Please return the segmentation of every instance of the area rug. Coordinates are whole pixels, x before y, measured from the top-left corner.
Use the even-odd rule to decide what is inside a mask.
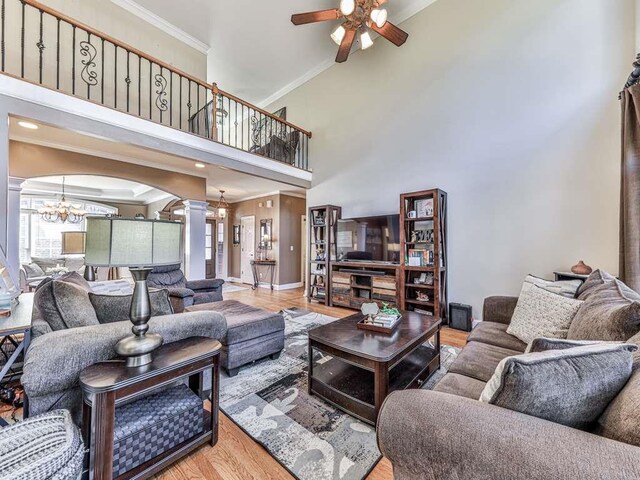
[[[285,318],[285,348],[278,360],[264,360],[240,369],[239,375],[231,378],[221,373],[220,405],[225,414],[264,448],[295,477],[301,480],[361,480],[371,471],[380,458],[374,428],[356,419],[325,402],[307,393],[307,330],[337,320],[332,317],[295,308],[283,311]],[[426,383],[424,388],[431,388],[444,374],[460,350],[443,344],[441,350],[443,367]]]

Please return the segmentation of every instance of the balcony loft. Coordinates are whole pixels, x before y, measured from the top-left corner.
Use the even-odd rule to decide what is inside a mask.
[[[0,71],[0,95],[9,114],[36,119],[63,127],[172,153],[308,188],[311,180],[309,164],[309,143],[311,133],[279,117],[199,79],[133,47],[33,0],[0,0]],[[147,136],[146,142],[131,133]]]

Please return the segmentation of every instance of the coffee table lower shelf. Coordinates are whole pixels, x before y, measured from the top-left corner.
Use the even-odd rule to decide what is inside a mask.
[[[368,423],[375,425],[378,413],[375,404],[375,375],[373,370],[349,362],[334,355],[330,360],[323,363],[314,363],[312,375],[309,379],[309,392],[320,397],[340,409]],[[438,351],[434,348],[423,345],[416,349],[395,365],[391,366],[388,376],[389,383],[387,393],[410,388],[419,388],[440,366],[440,356]],[[321,347],[314,345],[315,349],[322,351]]]

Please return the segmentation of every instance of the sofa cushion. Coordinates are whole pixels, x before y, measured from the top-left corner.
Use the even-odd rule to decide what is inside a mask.
[[[130,319],[130,309],[133,295],[106,295],[89,293],[89,298],[95,310],[96,315],[100,323],[111,323]],[[153,290],[149,292],[151,311],[151,316],[155,317],[172,314],[174,313],[169,298],[168,292],[165,288],[161,290]]]
[[[35,263],[31,263],[29,264],[24,264],[22,265],[26,273],[28,279],[36,277],[41,277],[45,276],[45,273],[39,265]]]
[[[601,270],[597,269],[591,273],[578,289],[577,294],[577,298],[581,300],[586,300],[592,293],[608,283],[615,282],[615,277]]]
[[[89,299],[88,292],[76,284],[70,282],[54,280],[51,284],[52,286],[54,300],[59,313],[67,329],[99,324],[95,311]]]
[[[573,340],[593,340],[616,341],[626,341],[640,331],[640,295],[635,292],[621,282],[616,280],[602,284],[589,291],[583,304],[576,314],[568,331],[567,338]]]
[[[636,369],[627,383],[614,399],[610,403],[599,419],[595,432],[596,433],[608,438],[633,445],[640,446],[640,369]]]
[[[478,400],[482,392],[487,382],[485,382],[463,375],[452,373],[447,373],[436,385],[432,390]]]
[[[516,337],[527,344],[537,337],[545,337],[566,338],[572,321],[583,301],[561,296],[534,285],[530,288],[522,291],[510,324],[507,329],[507,333]]]
[[[65,264],[65,258],[55,258],[35,257],[31,257],[32,263],[36,263],[46,273],[47,269],[56,267],[57,265],[64,266]]]
[[[549,292],[569,298],[575,298],[576,292],[582,283],[582,280],[568,280],[556,281],[543,279],[532,275],[527,275],[522,286],[521,293],[527,291],[536,286]]]
[[[166,287],[185,288],[187,283],[183,273],[180,269],[180,264],[155,267],[149,275],[147,283],[150,287],[161,288]]]
[[[480,397],[481,401],[571,427],[586,429],[594,423],[625,384],[631,375],[632,367],[632,353],[638,347],[628,344],[596,344],[559,350],[552,350],[509,357],[500,362],[494,374],[487,384]]]
[[[479,342],[522,352],[524,352],[527,344],[515,337],[507,333],[508,324],[492,322],[482,321],[473,329],[468,338],[468,342]]]
[[[449,373],[455,373],[468,376],[484,382],[486,382],[492,377],[497,366],[504,358],[521,354],[521,351],[512,350],[501,347],[478,342],[469,342],[463,349],[449,369]]]
[[[223,314],[226,319],[228,328],[227,333],[222,340],[223,345],[231,345],[263,336],[275,332],[284,330],[285,324],[282,314],[269,311],[244,304],[234,300],[226,300],[212,303],[193,305],[185,309],[187,311],[214,311]]]

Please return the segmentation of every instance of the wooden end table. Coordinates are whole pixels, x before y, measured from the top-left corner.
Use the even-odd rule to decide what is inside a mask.
[[[115,413],[116,406],[127,401],[148,395],[160,387],[168,385],[179,379],[187,378],[191,390],[204,400],[203,373],[208,370],[212,372],[211,413],[203,409],[204,432],[184,442],[122,475],[118,479],[147,478],[206,442],[213,446],[217,443],[218,435],[219,363],[220,341],[202,337],[193,337],[163,345],[153,353],[153,361],[148,365],[129,369],[123,359],[97,363],[84,369],[80,376],[80,384],[83,394],[83,437],[89,448],[89,479],[112,480]]]
[[[368,423],[375,425],[379,411],[385,399],[392,391],[419,387],[440,367],[440,336],[441,320],[432,316],[424,315],[404,310],[400,323],[391,334],[380,333],[357,329],[356,324],[365,317],[359,313],[316,328],[309,331],[309,351],[308,388],[310,393],[318,396],[346,412]],[[314,363],[313,354],[314,349],[329,355],[330,359]],[[423,344],[433,336],[434,342],[432,347]]]

